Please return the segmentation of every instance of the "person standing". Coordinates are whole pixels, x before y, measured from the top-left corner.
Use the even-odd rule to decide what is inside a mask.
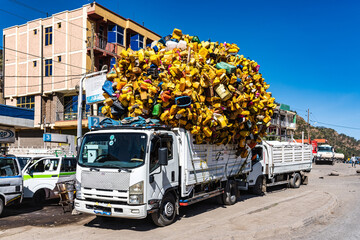
[[[356,167],[356,159],[354,154],[353,154],[351,159],[352,165],[352,167]]]

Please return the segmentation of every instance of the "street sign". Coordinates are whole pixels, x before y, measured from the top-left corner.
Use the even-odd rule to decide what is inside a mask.
[[[88,117],[88,128],[90,129],[94,127],[98,127],[100,122],[105,118],[103,117],[95,117],[91,116],[93,117]]]
[[[86,104],[91,104],[100,102],[105,100],[103,93],[102,87],[104,83],[106,80],[106,75],[104,74],[93,77],[85,79],[86,100]]]
[[[51,134],[43,134],[43,141],[46,142],[51,142]]]
[[[14,143],[15,141],[15,129],[13,128],[8,129],[6,128],[0,128],[0,143]]]

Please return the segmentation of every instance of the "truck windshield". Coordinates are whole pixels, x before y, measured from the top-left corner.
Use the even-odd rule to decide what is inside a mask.
[[[90,134],[85,136],[83,140],[79,156],[79,164],[83,166],[90,167],[120,168],[134,168],[144,164],[147,138],[146,134],[136,133],[103,133],[99,134]]]
[[[18,168],[16,162],[17,161],[13,158],[0,158],[0,177],[2,177],[15,176],[19,174]]]
[[[319,146],[318,148],[318,152],[332,152],[332,148],[328,146]]]

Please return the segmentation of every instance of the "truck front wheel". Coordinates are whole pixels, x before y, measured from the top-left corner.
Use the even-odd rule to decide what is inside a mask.
[[[251,188],[251,192],[255,194],[256,195],[263,195],[266,191],[266,182],[263,180],[265,180],[263,176],[259,176],[256,181],[254,186]]]
[[[3,202],[2,198],[0,198],[0,217],[2,213],[4,208],[4,200]]]
[[[169,225],[175,220],[176,212],[175,200],[172,194],[166,194],[162,201],[160,208],[157,212],[152,213],[152,219],[155,225],[162,227]]]

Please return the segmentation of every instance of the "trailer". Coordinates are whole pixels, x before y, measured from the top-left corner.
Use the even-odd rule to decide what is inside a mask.
[[[110,126],[86,133],[83,138],[78,157],[78,162],[76,176],[76,190],[75,209],[80,212],[104,216],[138,219],[142,219],[150,215],[155,224],[159,226],[165,226],[171,224],[179,213],[179,209],[212,197],[217,197],[220,203],[228,205],[235,204],[239,193],[236,179],[246,179],[246,175],[251,169],[251,153],[250,148],[240,156],[235,145],[194,144],[191,134],[186,129],[155,126],[142,127],[120,126],[114,127]]]
[[[264,141],[252,150],[252,168],[245,182],[239,182],[239,185],[242,190],[250,190],[254,193],[259,195],[266,192],[267,188],[272,186],[286,184],[293,188],[298,188],[302,184],[307,184],[308,180],[307,173],[311,172],[312,164],[312,146],[308,144],[304,144],[292,142]]]

